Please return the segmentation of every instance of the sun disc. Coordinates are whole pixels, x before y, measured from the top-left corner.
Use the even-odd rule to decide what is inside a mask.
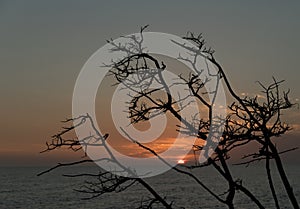
[[[184,160],[180,159],[179,161],[178,159],[178,164],[184,164],[186,162]]]

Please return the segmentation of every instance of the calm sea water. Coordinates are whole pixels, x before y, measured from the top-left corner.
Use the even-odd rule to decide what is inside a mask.
[[[90,167],[76,167],[57,170],[40,177],[35,176],[37,173],[46,169],[41,167],[2,167],[0,170],[0,208],[10,209],[11,208],[105,208],[109,209],[118,208],[134,208],[138,207],[142,197],[146,198],[151,195],[140,186],[135,186],[121,193],[115,193],[107,194],[92,200],[83,200],[84,194],[73,191],[73,189],[79,188],[84,179],[80,178],[76,179],[72,178],[63,177],[62,174],[77,173],[91,171],[96,168]],[[175,206],[188,208],[227,208],[223,205],[219,205],[217,201],[192,180],[172,171],[170,171],[162,175],[146,179],[162,196],[166,196],[168,201],[174,201]],[[252,191],[267,208],[274,208],[273,202],[269,191],[265,174],[262,166],[256,165],[246,169],[242,167],[233,167],[233,172],[236,177],[243,179],[243,184]],[[202,181],[216,192],[220,194],[225,191],[226,187],[220,177],[213,169],[207,168],[192,172],[199,176]],[[290,181],[293,186],[297,198],[300,199],[300,168],[296,165],[288,165],[286,168]],[[275,187],[279,191],[278,195],[282,208],[291,208],[281,183],[275,172],[274,174]],[[249,199],[239,192],[236,199],[235,203],[238,209],[249,209],[255,208]]]

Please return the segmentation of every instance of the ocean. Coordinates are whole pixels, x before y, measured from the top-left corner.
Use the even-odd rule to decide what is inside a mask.
[[[127,209],[137,208],[140,204],[141,199],[146,198],[151,196],[142,186],[136,185],[123,192],[106,194],[97,198],[88,200],[82,200],[86,195],[72,190],[77,189],[83,184],[84,178],[73,178],[63,177],[62,174],[67,174],[94,171],[96,167],[71,167],[58,169],[38,177],[36,174],[50,167],[0,167],[0,208],[6,209],[15,208],[74,208]],[[189,208],[193,209],[200,208],[205,209],[222,208],[226,208],[225,205],[220,204],[210,195],[191,179],[173,171],[169,171],[164,174],[146,179],[148,183],[170,202],[173,201],[174,208]],[[267,208],[275,208],[267,182],[267,178],[262,164],[257,164],[247,168],[239,166],[233,166],[232,169],[234,176],[243,180],[243,185],[250,189],[263,204]],[[202,168],[193,171],[205,184],[218,194],[225,192],[227,186],[217,173],[211,168]],[[300,169],[298,165],[285,165],[287,174],[296,196],[300,201]],[[273,166],[273,177],[278,194],[281,208],[292,208],[279,178]],[[249,209],[256,208],[252,202],[240,192],[237,192],[235,200],[236,209]]]

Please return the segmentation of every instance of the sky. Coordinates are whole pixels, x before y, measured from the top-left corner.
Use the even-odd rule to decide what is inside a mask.
[[[1,98],[0,119],[0,166],[29,165],[43,165],[73,158],[73,154],[59,152],[39,154],[44,148],[44,142],[60,129],[61,125],[60,121],[71,116],[73,88],[77,77],[82,67],[89,57],[99,48],[105,44],[107,39],[137,32],[142,25],[150,24],[150,31],[162,32],[183,36],[188,30],[197,33],[202,32],[209,46],[216,50],[215,56],[224,69],[237,92],[241,94],[245,92],[250,93],[260,91],[256,83],[257,79],[264,83],[270,83],[272,76],[286,81],[284,86],[291,89],[291,97],[294,102],[300,97],[300,86],[299,82],[300,72],[298,63],[300,46],[299,1],[164,1],[51,1],[29,1],[0,1],[0,92]],[[299,140],[300,132],[300,113],[296,107],[292,112],[285,115],[295,128],[292,133],[285,137],[287,142],[283,143],[282,147],[300,146]],[[296,151],[285,158],[289,162],[299,162],[300,152]]]

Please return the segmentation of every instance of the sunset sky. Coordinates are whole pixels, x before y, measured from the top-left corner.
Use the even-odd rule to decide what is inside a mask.
[[[291,89],[291,98],[293,102],[299,102],[300,96],[300,69],[299,64],[300,38],[300,1],[227,1],[105,1],[36,1],[0,1],[0,93],[1,97],[0,122],[0,166],[29,165],[47,165],[66,160],[73,159],[73,153],[56,152],[43,154],[38,153],[45,148],[45,141],[62,127],[60,121],[72,115],[72,95],[75,82],[79,72],[86,61],[96,50],[105,44],[107,39],[137,32],[142,25],[150,24],[149,31],[163,32],[183,36],[189,31],[197,33],[202,32],[208,45],[216,50],[216,58],[223,67],[234,87],[239,94],[248,93],[252,94],[260,91],[256,81],[270,83],[273,76],[277,78],[286,80],[283,87]],[[283,148],[289,148],[300,145],[300,111],[298,107],[285,114],[287,121],[293,125],[294,129],[290,134],[284,137],[285,143],[277,142]],[[288,162],[300,163],[300,150],[288,154],[284,159]]]

